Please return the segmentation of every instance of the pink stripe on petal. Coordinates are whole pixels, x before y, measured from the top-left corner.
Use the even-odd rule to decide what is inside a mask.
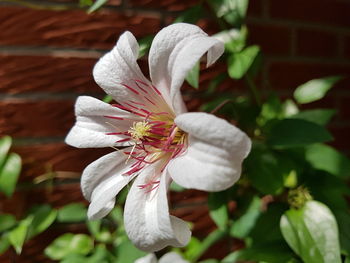
[[[151,87],[156,91],[158,95],[162,96],[161,92],[153,85]]]
[[[130,141],[130,138],[126,138],[124,139],[123,139],[116,141],[118,143],[123,142]]]
[[[134,93],[138,95],[140,94],[137,90],[125,84],[122,84],[122,85]]]
[[[145,96],[143,97],[153,105],[156,106],[156,105],[153,101],[148,98],[148,97]]]
[[[133,101],[130,100],[129,102],[134,104],[142,106],[147,106],[144,104],[139,102]]]
[[[110,116],[104,115],[103,117],[109,118],[112,119],[120,120],[124,120],[124,118],[115,116]]]
[[[106,133],[106,135],[129,135],[129,133],[127,132],[108,132],[110,133]]]
[[[139,81],[136,80],[135,83],[140,90],[147,94],[148,94],[147,90],[143,89],[138,83]]]

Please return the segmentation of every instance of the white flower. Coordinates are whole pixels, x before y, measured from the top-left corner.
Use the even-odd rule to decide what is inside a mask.
[[[207,65],[214,63],[224,50],[223,43],[207,35],[198,26],[181,23],[166,27],[158,33],[153,41],[149,54],[150,82],[142,73],[136,61],[138,56],[138,43],[129,31],[121,35],[115,47],[98,61],[93,71],[94,78],[106,93],[111,95],[118,103],[112,106],[91,97],[83,96],[79,97],[75,105],[76,123],[67,136],[66,143],[79,148],[130,146],[106,155],[92,163],[84,170],[81,182],[83,194],[91,203],[88,210],[88,217],[93,220],[106,216],[114,206],[116,196],[121,189],[136,177],[127,196],[124,212],[125,229],[130,239],[138,248],[148,251],[157,251],[169,245],[179,247],[188,244],[191,233],[184,221],[169,214],[167,195],[167,189],[172,180],[184,187],[210,191],[221,191],[233,185],[240,178],[242,162],[250,150],[251,141],[243,132],[226,121],[206,113],[186,113],[186,109],[180,93],[180,88],[188,72],[207,51]]]
[[[145,256],[136,260],[134,263],[175,263],[189,263],[189,262],[185,260],[178,254],[174,252],[171,252],[167,253],[160,258],[159,261],[157,260],[156,256],[152,253]]]

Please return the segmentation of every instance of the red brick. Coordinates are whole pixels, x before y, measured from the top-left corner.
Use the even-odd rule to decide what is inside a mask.
[[[86,202],[81,192],[80,188],[80,184],[78,181],[75,183],[69,183],[58,185],[50,186],[49,184],[37,186],[33,185],[28,186],[20,191],[15,192],[11,199],[5,199],[2,194],[0,197],[1,203],[1,211],[5,213],[10,213],[16,215],[17,218],[23,217],[27,213],[29,208],[35,205],[40,204],[49,204],[55,208],[64,206],[69,203],[76,202]]]
[[[198,0],[161,0],[163,1],[155,0],[129,0],[128,2],[130,7],[135,8],[133,7],[142,8],[152,8],[161,9],[169,11],[182,11],[187,9],[195,5],[200,3],[200,1]]]
[[[350,9],[350,4],[349,2],[333,0],[310,0],[306,1],[302,0],[270,0],[270,14],[271,18],[275,18],[292,20],[297,21],[303,21],[328,25],[348,27],[350,26],[350,21],[349,17]]]
[[[248,16],[252,16],[261,17],[263,12],[263,8],[264,0],[252,0],[254,1],[249,1],[249,3],[247,13]]]
[[[349,123],[350,125],[350,97],[348,96],[342,96],[340,100],[340,106],[339,113],[340,117],[343,121]]]
[[[140,37],[154,33],[159,30],[159,19],[155,17],[145,16],[133,13],[127,14],[119,13],[115,11],[103,10],[89,15],[83,10],[56,11],[46,10],[38,10],[16,7],[1,7],[0,16],[0,45],[21,45],[63,47],[100,48],[107,49],[111,48],[115,43],[119,35],[124,31],[129,30],[138,37]]]
[[[80,186],[80,182],[72,184],[68,184],[56,185],[51,189],[49,187],[43,188],[34,189],[26,194],[31,197],[28,206],[29,207],[35,204],[47,203],[55,207],[61,207],[69,203],[76,202],[86,202],[81,192]]]
[[[50,2],[66,3],[70,3],[77,4],[79,3],[79,0],[50,0]],[[121,4],[122,2],[122,0],[110,0],[104,5],[110,5],[117,6]]]
[[[23,99],[4,100],[0,102],[0,136],[7,134],[16,137],[31,137],[54,136],[65,136],[74,123],[73,101],[61,101],[57,100],[49,101],[43,101],[29,102]]]
[[[327,95],[326,93],[326,96],[320,100],[318,100],[314,102],[302,105],[301,104],[301,109],[316,109],[320,108],[335,109],[337,108],[337,103],[336,90],[332,91],[331,89]],[[340,113],[337,113],[334,117],[334,119],[338,117],[336,116]]]
[[[66,233],[83,233],[88,234],[87,228],[85,224],[68,224],[60,225],[54,224],[56,225],[51,225],[49,229],[39,235],[28,241],[27,241],[23,247],[22,253],[13,257],[13,261],[23,263],[52,263],[53,261],[48,258],[44,253],[44,249],[56,238]]]
[[[267,54],[280,55],[289,55],[291,51],[291,29],[285,27],[265,25],[251,24],[249,27],[249,42],[252,44],[257,44],[261,47],[263,52]]]
[[[332,134],[335,139],[335,140],[330,143],[333,146],[339,150],[349,152],[350,146],[349,133],[350,135],[350,126],[346,126],[342,127],[331,127],[330,129]]]
[[[94,81],[92,75],[92,69],[97,59],[79,58],[63,58],[43,56],[0,56],[0,62],[1,66],[0,71],[0,92],[15,94],[31,92],[40,92],[55,93],[64,92],[87,93],[96,92],[103,93],[102,89],[97,86]]]
[[[344,55],[348,58],[350,58],[350,36],[346,36],[348,37],[345,37],[343,44],[344,44]]]
[[[19,180],[25,181],[32,180],[36,177],[48,171],[67,171],[73,173],[68,175],[73,177],[70,179],[79,179],[80,174],[87,165],[111,151],[111,149],[78,149],[67,145],[62,142],[60,143],[51,143],[20,146],[14,147],[12,151],[17,153],[21,156],[23,163],[23,171]],[[59,176],[64,176],[64,174],[60,174]]]
[[[331,57],[337,57],[337,36],[333,33],[311,30],[299,29],[297,32],[297,44],[296,51],[297,55],[306,56]]]
[[[292,92],[296,87],[312,79],[324,77],[332,75],[342,75],[346,76],[350,74],[350,67],[345,65],[331,64],[327,64],[295,62],[281,62],[273,62],[269,68],[269,77],[270,83],[274,89],[288,91]],[[349,78],[348,78],[338,84],[333,88],[332,92],[336,92],[338,90],[347,90],[350,80]]]

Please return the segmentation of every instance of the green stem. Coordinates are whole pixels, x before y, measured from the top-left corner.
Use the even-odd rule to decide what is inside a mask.
[[[218,241],[225,237],[227,235],[224,231],[217,229],[209,234],[203,241],[200,248],[191,258],[191,262],[197,262],[200,257],[206,252],[209,247],[210,247]]]
[[[255,100],[258,106],[261,106],[262,104],[261,100],[260,95],[256,86],[254,82],[248,74],[246,74],[244,78],[245,78],[247,84],[252,93]]]

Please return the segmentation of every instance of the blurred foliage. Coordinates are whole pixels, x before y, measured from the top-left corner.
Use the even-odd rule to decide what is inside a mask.
[[[202,100],[201,110],[214,113],[233,121],[253,139],[252,151],[244,163],[242,176],[235,186],[223,192],[210,193],[208,198],[209,214],[218,228],[201,240],[193,236],[187,248],[171,248],[190,262],[198,262],[210,247],[217,242],[242,242],[242,248],[234,251],[232,244],[228,249],[228,254],[222,260],[210,259],[201,262],[214,262],[229,263],[240,262],[295,263],[299,262],[314,263],[327,263],[350,262],[350,221],[349,204],[344,197],[350,195],[349,181],[350,171],[350,160],[328,144],[333,138],[326,127],[336,113],[334,109],[303,109],[302,105],[322,99],[327,93],[342,77],[332,76],[311,80],[295,88],[292,98],[282,99],[272,90],[260,88],[261,84],[256,78],[262,66],[263,56],[258,45],[247,45],[249,36],[245,22],[248,0],[205,0],[180,14],[175,22],[195,23],[202,18],[214,17],[221,31],[214,35],[225,43],[225,53],[220,62],[226,64],[227,72],[218,74],[205,86],[200,95]],[[56,238],[45,250],[45,255],[52,260],[68,263],[132,262],[147,254],[134,247],[127,237],[123,227],[122,208],[126,194],[125,190],[119,195],[116,207],[105,219],[88,222],[86,217],[87,209],[83,203],[71,203],[57,210],[45,204],[31,208],[21,220],[10,214],[0,214],[0,254],[12,246],[20,254],[24,243],[56,224],[82,223],[86,225],[86,233],[66,233]],[[21,158],[10,150],[12,139],[7,136],[0,139],[0,191],[10,198],[14,192],[21,167]],[[245,84],[246,92],[220,91],[220,84],[229,79],[234,83],[238,80]],[[193,88],[203,87],[199,80],[200,66],[198,62],[185,79]],[[88,8],[88,12],[94,12],[109,1],[103,0],[80,0],[80,6]],[[140,41],[140,58],[148,52],[153,36],[148,36]],[[185,190],[174,184],[171,189],[179,192]],[[104,101],[109,103],[113,99],[107,95]]]

